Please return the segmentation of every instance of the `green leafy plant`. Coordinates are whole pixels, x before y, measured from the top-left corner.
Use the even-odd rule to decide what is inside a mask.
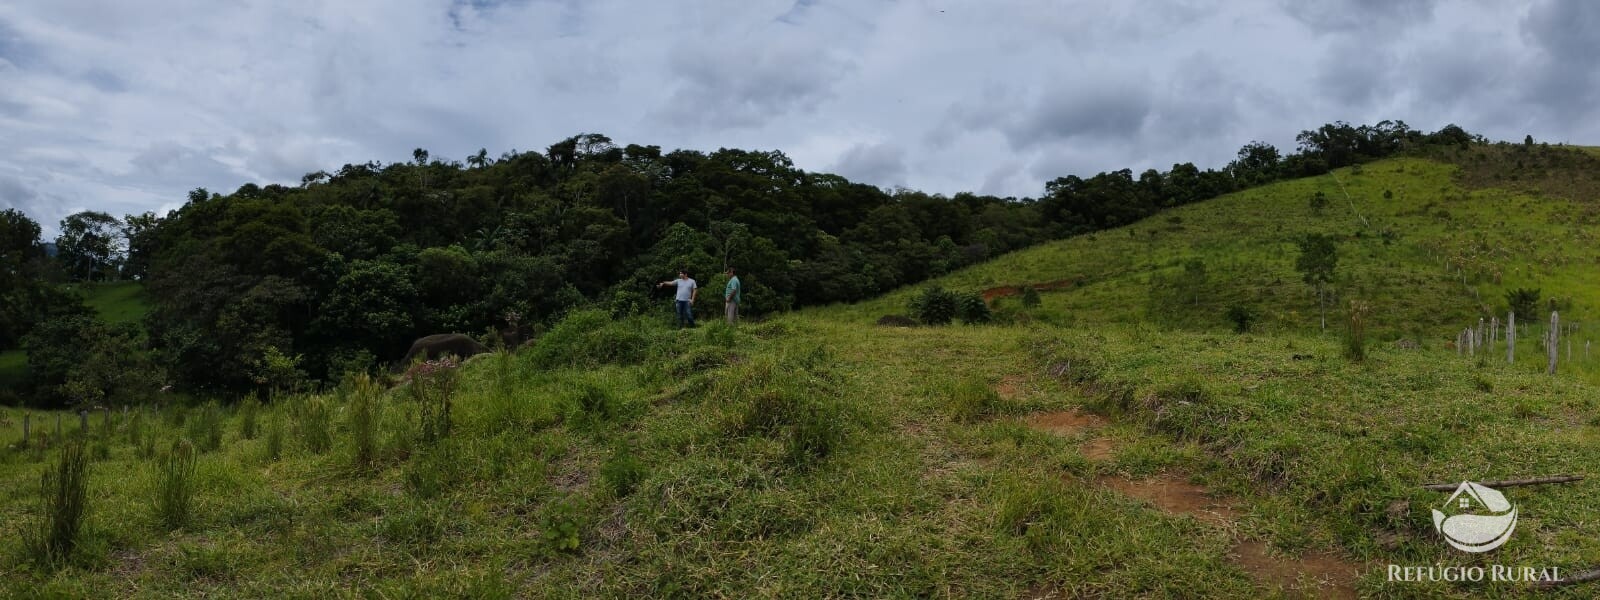
[[[160,464],[156,482],[155,510],[158,521],[169,530],[184,527],[190,521],[195,487],[195,475],[197,459],[196,447],[188,440],[180,438],[174,442]]]
[[[1517,316],[1519,322],[1538,322],[1537,315],[1542,290],[1535,288],[1518,288],[1507,291],[1505,295],[1509,308]]]
[[[628,448],[619,448],[610,455],[600,468],[600,474],[602,479],[617,497],[624,497],[630,494],[645,477],[647,473],[644,465]]]
[[[909,312],[920,322],[926,325],[945,325],[951,323],[957,316],[959,309],[959,302],[956,295],[936,285],[925,287],[919,294],[912,297],[908,305]]]
[[[571,553],[576,552],[581,544],[582,519],[583,509],[581,501],[573,497],[568,497],[549,505],[542,516],[540,524],[541,538],[546,549],[550,554]]]
[[[1027,308],[1035,308],[1041,305],[1042,300],[1038,291],[1031,285],[1024,285],[1021,297],[1021,304]]]
[[[959,317],[963,323],[972,324],[990,323],[993,319],[992,311],[979,292],[965,292],[957,295],[958,311]]]

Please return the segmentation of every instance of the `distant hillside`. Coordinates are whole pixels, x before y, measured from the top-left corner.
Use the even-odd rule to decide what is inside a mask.
[[[1171,210],[1128,226],[1032,247],[932,281],[958,291],[1061,282],[1042,294],[1043,308],[1034,317],[1060,323],[1147,322],[1189,328],[1225,328],[1224,311],[1237,304],[1256,308],[1261,316],[1257,330],[1310,330],[1319,327],[1316,294],[1295,269],[1298,236],[1319,232],[1337,237],[1340,257],[1330,315],[1355,297],[1372,304],[1374,327],[1382,337],[1412,336],[1427,344],[1441,344],[1477,318],[1505,318],[1507,289],[1534,288],[1541,290],[1540,321],[1547,320],[1551,302],[1564,313],[1564,321],[1579,325],[1579,341],[1589,339],[1586,326],[1600,316],[1600,249],[1594,242],[1600,215],[1600,161],[1588,150],[1500,145],[1419,157],[1390,159],[1338,170],[1324,176],[1282,182]],[[904,311],[908,298],[922,286],[913,286],[842,311],[864,320]],[[1197,260],[1204,276],[1186,275],[1185,265]],[[1319,210],[1311,207],[1311,198],[1320,192],[1327,204]],[[999,300],[1001,309],[1017,301]]]

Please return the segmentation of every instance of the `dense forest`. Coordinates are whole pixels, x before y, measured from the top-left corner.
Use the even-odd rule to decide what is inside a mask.
[[[948,197],[902,189],[884,190],[834,175],[798,170],[782,152],[723,149],[711,153],[615,143],[602,134],[577,135],[537,152],[477,153],[461,162],[439,159],[418,148],[412,162],[354,164],[306,175],[298,186],[247,184],[227,195],[196,188],[183,207],[164,215],[75,214],[62,221],[54,257],[46,253],[38,224],[14,209],[0,214],[0,350],[22,347],[29,353],[28,401],[46,406],[142,402],[164,386],[204,395],[311,386],[396,360],[415,337],[455,331],[516,344],[575,306],[597,304],[620,316],[667,309],[666,296],[652,285],[683,268],[713,290],[726,264],[739,268],[749,315],[862,299],[1035,243],[1131,223],[1161,210],[1286,178],[1320,175],[1332,169],[1432,145],[1463,145],[1482,140],[1453,125],[1427,135],[1395,120],[1374,125],[1329,124],[1299,134],[1297,151],[1286,155],[1266,143],[1250,143],[1221,171],[1187,163],[1135,175],[1128,169],[1052,180],[1039,198],[1002,198],[963,193]],[[110,326],[59,287],[63,282],[139,279],[154,309],[141,326]]]

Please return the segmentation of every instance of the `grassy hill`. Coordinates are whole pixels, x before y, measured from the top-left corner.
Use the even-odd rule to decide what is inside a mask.
[[[150,309],[143,296],[143,286],[137,282],[127,281],[98,284],[79,284],[72,287],[83,296],[84,302],[109,324],[138,323]],[[23,385],[27,375],[27,353],[19,349],[0,352],[0,389]]]
[[[1012,324],[908,328],[871,326],[880,315],[903,312],[909,289],[867,303],[810,310],[732,329],[667,330],[667,317],[614,321],[601,313],[579,312],[521,352],[484,355],[460,368],[446,437],[424,441],[424,409],[442,388],[405,384],[385,393],[354,385],[322,396],[283,396],[261,408],[181,408],[90,421],[89,513],[81,543],[58,568],[40,567],[14,534],[0,541],[0,595],[411,597],[1297,597],[1591,597],[1592,586],[1537,593],[1518,583],[1398,583],[1386,581],[1387,566],[1500,564],[1579,571],[1600,566],[1600,493],[1589,483],[1503,489],[1522,515],[1509,543],[1491,554],[1470,556],[1442,544],[1429,515],[1448,497],[1419,484],[1588,472],[1600,454],[1600,399],[1583,358],[1544,376],[1529,338],[1517,364],[1461,356],[1444,344],[1510,287],[1539,287],[1580,324],[1597,308],[1587,199],[1494,178],[1488,163],[1467,156],[1385,161],[1318,179],[1288,182],[1173,211],[1122,229],[1046,245],[947,276],[939,283],[960,290],[1072,280],[1035,310],[1000,301]],[[1343,359],[1336,330],[1318,331],[1315,299],[1293,270],[1293,237],[1307,231],[1341,236],[1341,296],[1370,301],[1377,338],[1361,363]],[[25,529],[39,524],[38,481],[58,456],[37,437],[54,431],[56,416],[33,412],[35,444],[18,448],[20,412],[1,415],[0,521]],[[201,445],[188,517],[173,525],[157,510],[168,449],[181,436]],[[1207,265],[1203,292],[1174,304],[1148,282],[1197,257]],[[1235,303],[1250,303],[1264,314],[1254,333],[1232,334],[1220,313]],[[1319,215],[1306,202],[1319,189],[1331,200]]]

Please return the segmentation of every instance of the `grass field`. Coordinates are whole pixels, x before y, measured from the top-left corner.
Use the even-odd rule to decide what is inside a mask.
[[[89,517],[79,545],[59,568],[42,567],[10,531],[0,540],[0,596],[583,597],[804,597],[1165,598],[1307,597],[1593,597],[1593,584],[1539,592],[1519,583],[1387,582],[1387,565],[1558,567],[1565,575],[1600,566],[1600,498],[1592,482],[1504,489],[1521,516],[1509,543],[1488,555],[1465,554],[1444,545],[1430,518],[1448,497],[1420,484],[1589,473],[1600,457],[1600,396],[1582,355],[1547,377],[1530,334],[1510,366],[1501,353],[1464,357],[1445,343],[1508,287],[1541,287],[1579,324],[1594,315],[1596,249],[1569,241],[1591,232],[1584,202],[1462,188],[1450,165],[1413,159],[1367,164],[1360,173],[1284,183],[1164,214],[1126,228],[1019,252],[941,280],[957,290],[1083,278],[1082,286],[1045,293],[1037,309],[1001,301],[1010,324],[904,328],[871,326],[880,315],[903,312],[910,289],[857,305],[808,310],[741,327],[671,331],[654,321],[579,312],[519,353],[483,355],[461,367],[447,437],[424,441],[424,400],[409,383],[372,397],[352,386],[320,397],[283,397],[256,412],[256,435],[245,436],[245,408],[178,408],[90,422]],[[1347,361],[1336,329],[1318,331],[1315,300],[1293,271],[1292,236],[1309,230],[1341,235],[1341,294],[1375,304],[1366,360]],[[39,475],[56,461],[55,415],[33,412],[34,444],[19,447],[21,413],[0,412],[0,520],[20,531],[40,524]],[[172,527],[157,508],[170,444],[217,438],[199,457],[189,518]],[[1195,256],[1207,262],[1207,294],[1184,306],[1163,310],[1147,279]],[[1232,333],[1219,313],[1238,301],[1261,307],[1263,320],[1251,334]],[[1340,195],[1318,216],[1305,205],[1318,189]],[[1468,260],[1474,247],[1507,248]]]

